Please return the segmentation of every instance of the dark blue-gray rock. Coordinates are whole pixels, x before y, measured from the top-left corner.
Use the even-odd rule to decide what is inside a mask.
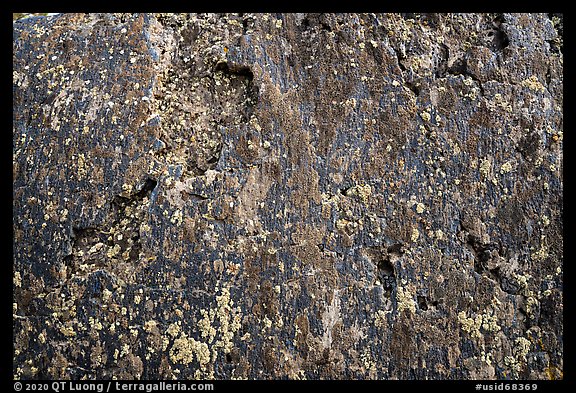
[[[260,378],[321,379],[560,379],[563,374],[563,110],[562,15],[532,14],[62,14],[13,22],[14,378],[23,379],[112,378],[127,379]]]

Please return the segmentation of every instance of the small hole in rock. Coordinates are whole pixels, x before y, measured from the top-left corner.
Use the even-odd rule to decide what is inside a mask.
[[[426,298],[422,296],[417,296],[418,307],[422,310],[425,311],[429,310],[428,309]]]

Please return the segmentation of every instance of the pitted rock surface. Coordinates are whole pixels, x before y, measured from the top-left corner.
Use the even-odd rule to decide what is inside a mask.
[[[563,375],[563,28],[559,14],[62,14],[13,22],[13,289],[14,377],[20,379],[281,379],[560,379]]]

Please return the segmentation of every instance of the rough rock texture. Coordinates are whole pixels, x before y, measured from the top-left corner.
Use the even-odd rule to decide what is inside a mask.
[[[66,14],[49,17],[33,17],[13,23],[13,229],[14,378],[180,378],[559,379],[563,371],[562,277],[563,213],[563,54],[561,15],[533,14],[276,14],[178,15],[166,14]]]

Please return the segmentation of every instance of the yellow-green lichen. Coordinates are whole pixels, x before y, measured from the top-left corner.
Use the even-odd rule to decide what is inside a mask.
[[[491,163],[489,159],[483,159],[480,164],[479,170],[481,174],[485,177],[488,177],[489,174],[491,169]]]
[[[214,344],[215,348],[223,348],[224,353],[229,353],[233,346],[232,340],[235,334],[241,328],[241,319],[240,308],[234,308],[234,303],[230,296],[229,288],[225,287],[221,289],[221,294],[216,297],[217,304],[216,317],[220,323],[220,326],[218,330],[221,336],[219,340]]]
[[[154,320],[150,320],[144,323],[144,331],[151,333],[156,327],[157,329],[157,322]]]
[[[399,286],[397,288],[396,298],[398,307],[398,312],[401,313],[404,309],[412,313],[416,313],[416,305],[414,299],[414,294],[408,290],[409,289],[405,287]]]
[[[352,196],[357,197],[363,201],[365,203],[367,202],[372,193],[372,189],[370,185],[368,184],[360,184],[350,188],[346,191],[346,195],[348,196]]]
[[[514,353],[517,358],[521,360],[526,361],[526,357],[531,347],[531,342],[527,339],[524,337],[518,337],[515,341]]]
[[[489,315],[487,312],[483,313],[479,313],[474,316],[474,318],[468,317],[465,311],[458,312],[458,320],[461,326],[462,330],[469,334],[473,338],[480,339],[482,336],[481,329],[487,332],[497,332],[502,329],[498,323],[498,319],[496,315]]]
[[[444,233],[441,229],[437,229],[435,232],[435,235],[438,240],[442,240],[446,238],[445,237]]]
[[[547,245],[546,245],[542,243],[539,249],[531,254],[532,259],[537,260],[543,260],[547,258],[549,256],[548,249]]]
[[[171,324],[170,324],[166,331],[166,333],[172,337],[176,337],[179,334],[180,330],[180,326],[179,322],[175,322]]]
[[[208,338],[209,345],[213,340],[216,335],[216,329],[212,325],[210,319],[209,313],[203,309],[201,313],[203,317],[198,323],[198,327],[200,331],[202,338]]]
[[[479,314],[474,318],[467,317],[465,310],[458,313],[458,320],[461,326],[462,330],[469,334],[472,337],[478,339],[482,337],[481,332],[480,334],[480,329],[482,325],[482,316]]]
[[[532,345],[530,341],[524,337],[519,337],[514,341],[514,345],[512,349],[512,355],[508,355],[504,357],[504,364],[509,367],[512,372],[517,375],[521,371],[523,364],[525,364],[527,360],[526,356],[530,351]]]
[[[500,172],[502,174],[509,173],[511,170],[512,172],[512,166],[510,162],[505,162],[505,163],[501,165]]]
[[[74,330],[71,326],[64,326],[60,328],[60,332],[66,336],[67,337],[72,337],[76,336],[76,332]]]
[[[419,215],[420,214],[424,212],[426,208],[424,204],[422,203],[417,203],[416,207],[416,211]]]
[[[538,79],[535,75],[533,75],[528,78],[522,81],[521,85],[530,89],[530,90],[542,92],[546,91],[544,86]]]
[[[266,329],[271,329],[272,325],[272,321],[266,316],[265,315],[262,321]]]
[[[387,326],[387,320],[386,318],[387,312],[386,312],[382,310],[378,310],[375,317],[374,324],[377,328],[382,328],[386,326]]]
[[[539,301],[534,297],[533,296],[529,296],[526,300],[526,311],[528,315],[533,315],[534,311],[537,310],[539,303]]]
[[[491,332],[496,332],[500,330],[501,330],[501,328],[498,324],[498,319],[496,315],[484,315],[486,314],[482,315],[482,323],[481,327],[486,331]]]
[[[171,348],[169,353],[171,361],[176,364],[183,364],[188,365],[193,361],[195,356],[203,370],[210,361],[210,352],[207,344],[196,340],[193,338],[187,337],[183,332],[180,337],[175,340],[173,345]]]
[[[412,242],[416,242],[418,239],[420,234],[417,228],[412,228],[411,236],[411,240]]]
[[[425,112],[420,113],[420,116],[424,121],[429,122],[431,118],[431,114],[430,113],[425,111]]]
[[[336,227],[337,229],[343,231],[347,226],[351,222],[345,219],[338,219],[336,222]]]

